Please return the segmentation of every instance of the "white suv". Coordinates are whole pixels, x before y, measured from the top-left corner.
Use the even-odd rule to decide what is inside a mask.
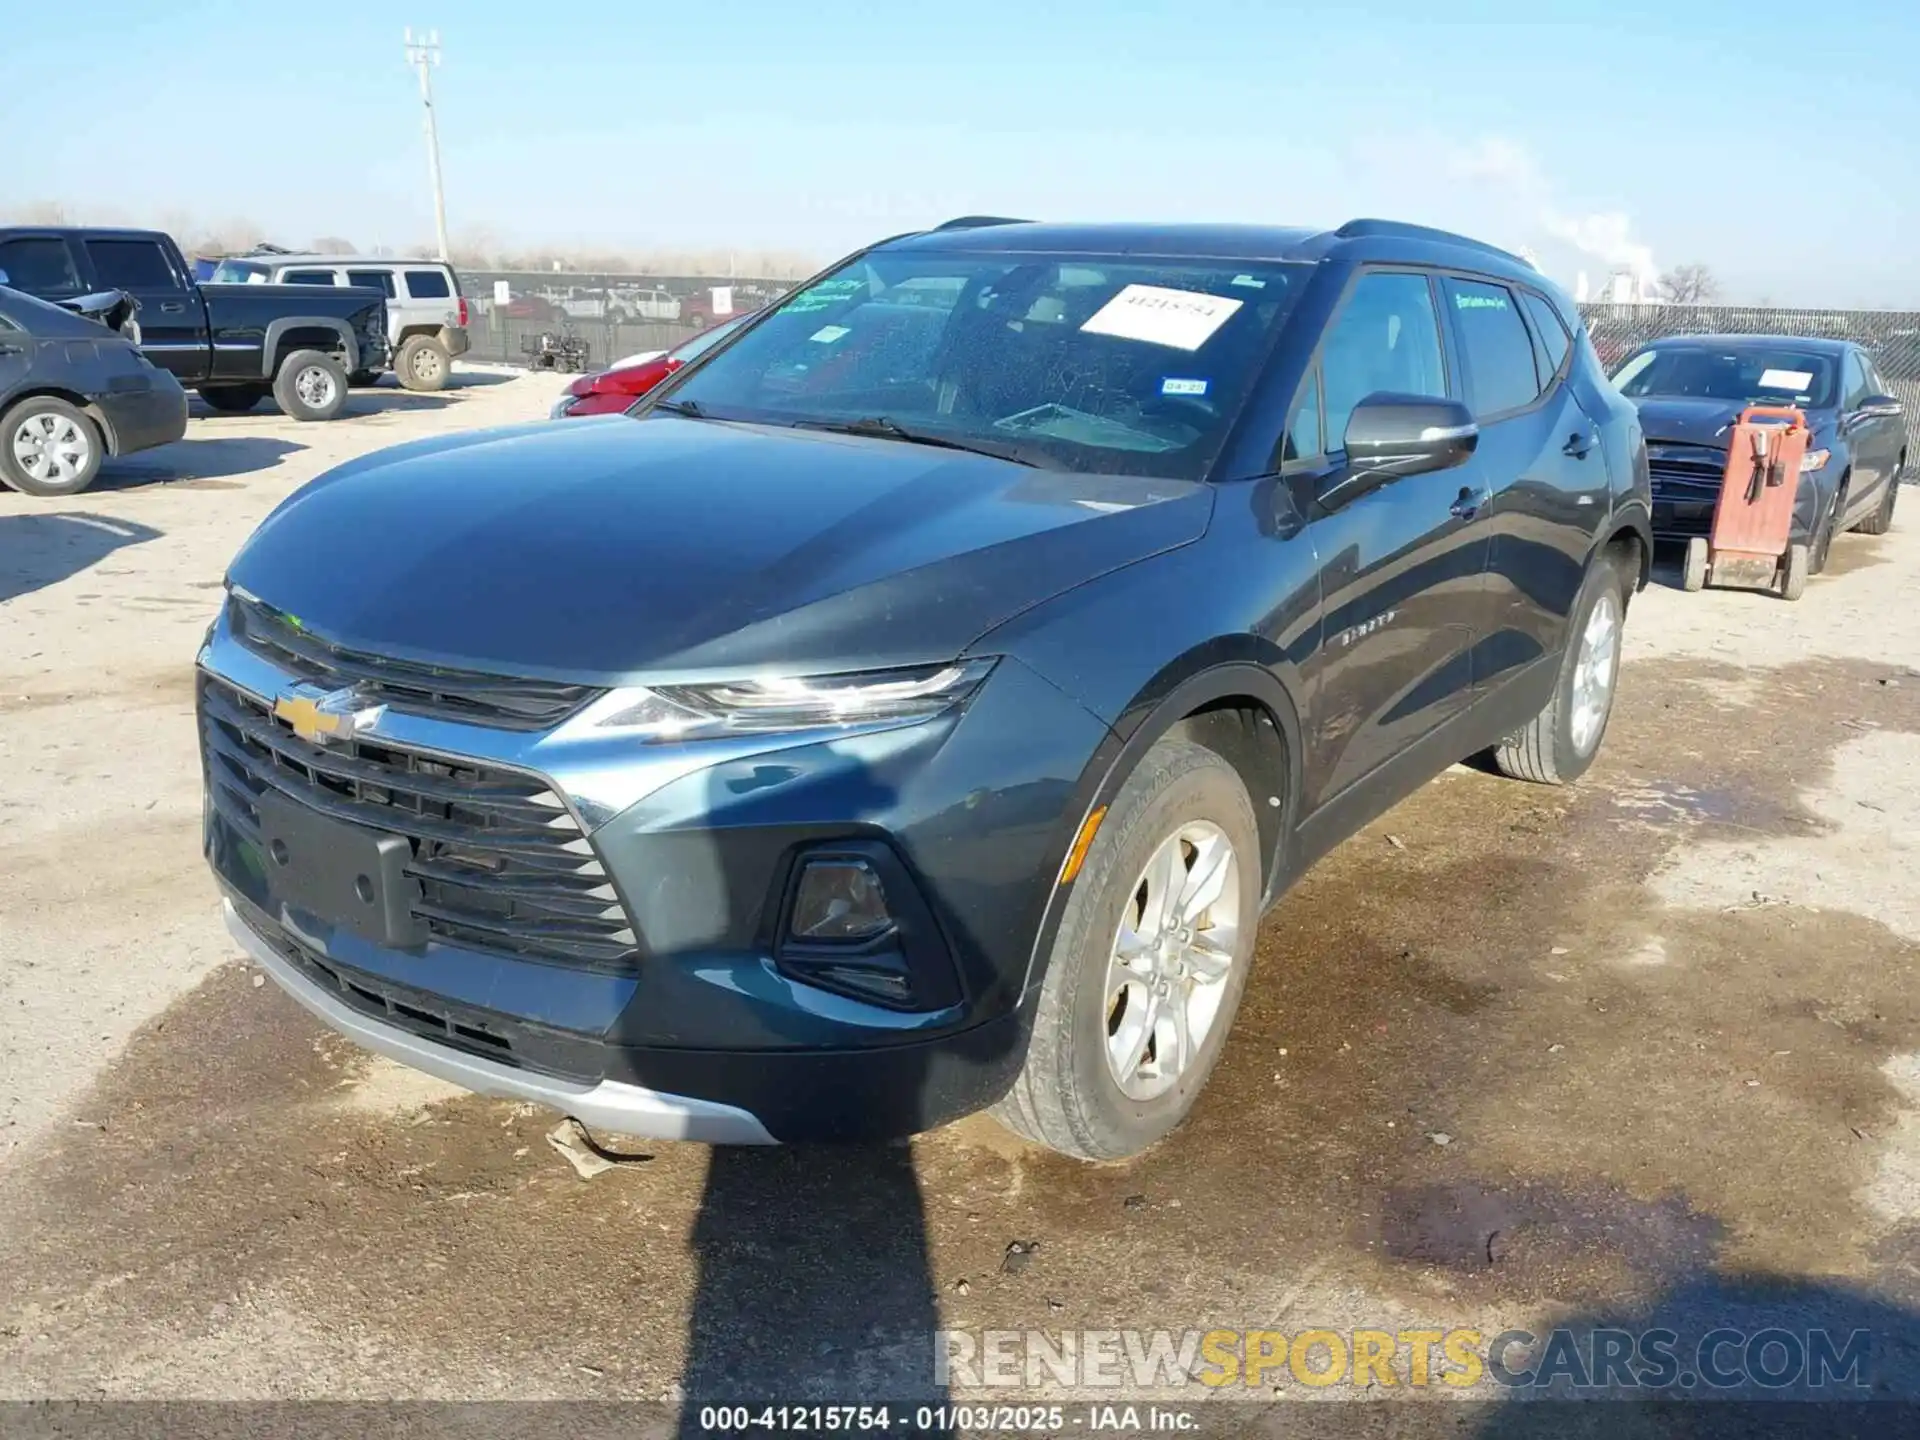
[[[409,390],[440,390],[449,378],[452,357],[467,352],[469,308],[452,267],[441,261],[302,254],[275,254],[221,259],[212,276],[212,283],[264,283],[362,287],[381,290],[386,297],[389,341],[397,380]],[[361,370],[351,377],[356,385],[377,382],[377,371]]]

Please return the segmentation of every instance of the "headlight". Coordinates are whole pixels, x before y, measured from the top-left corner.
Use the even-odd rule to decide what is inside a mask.
[[[1829,459],[1829,451],[1825,449],[1818,449],[1805,452],[1800,463],[1800,473],[1809,473],[1823,468]]]
[[[995,662],[989,657],[937,665],[822,676],[765,678],[696,686],[675,686],[614,691],[580,719],[592,730],[622,732],[655,743],[912,722],[931,718],[964,701],[984,680]]]

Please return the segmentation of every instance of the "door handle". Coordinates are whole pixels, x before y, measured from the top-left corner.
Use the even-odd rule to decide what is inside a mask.
[[[184,302],[172,301],[162,303],[159,307],[162,313],[172,314],[183,313],[185,308]]]
[[[1571,458],[1584,459],[1592,449],[1595,442],[1593,436],[1577,431],[1570,434],[1563,448],[1563,453]]]
[[[1453,517],[1463,520],[1473,520],[1487,497],[1469,487],[1463,487],[1450,508],[1450,513]]]

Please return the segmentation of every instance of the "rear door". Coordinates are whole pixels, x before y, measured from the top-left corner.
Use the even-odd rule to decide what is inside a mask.
[[[1904,432],[1904,421],[1898,418],[1875,416],[1865,411],[1864,402],[1873,396],[1875,386],[1863,354],[1849,347],[1843,358],[1841,370],[1841,418],[1851,454],[1852,472],[1847,500],[1848,513],[1842,523],[1848,523],[1878,504],[1882,484],[1893,468],[1899,447],[1898,436]]]
[[[1490,547],[1483,629],[1473,656],[1475,694],[1488,694],[1535,663],[1560,653],[1584,576],[1587,556],[1609,511],[1608,471],[1596,424],[1584,412],[1566,381],[1571,362],[1572,338],[1542,296],[1492,278],[1450,274],[1441,281],[1445,307],[1463,365],[1467,399],[1481,432],[1476,456],[1491,494],[1486,518]]]
[[[1323,621],[1321,646],[1305,668],[1310,722],[1307,808],[1318,808],[1463,710],[1471,695],[1471,651],[1477,637],[1488,551],[1486,528],[1477,521],[1482,492],[1471,462],[1466,467],[1392,480],[1310,521],[1309,534],[1321,568]],[[1364,269],[1352,283],[1327,331],[1289,422],[1283,472],[1317,488],[1347,469],[1344,442],[1348,418],[1361,400],[1378,391],[1441,396],[1454,395],[1431,278],[1419,269]]]
[[[409,267],[402,272],[405,296],[402,313],[405,325],[411,328],[426,327],[436,328],[457,326],[457,293],[448,272],[436,267]]]
[[[191,276],[180,269],[167,247],[154,237],[91,235],[81,240],[88,259],[94,289],[123,289],[140,301],[136,321],[142,350],[153,363],[172,372],[185,385],[207,377],[211,345],[206,314]]]

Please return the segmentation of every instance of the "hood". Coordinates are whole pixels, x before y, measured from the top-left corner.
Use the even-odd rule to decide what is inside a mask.
[[[988,457],[886,440],[684,419],[610,417],[484,431],[416,443],[356,460],[309,483],[269,516],[231,564],[229,580],[334,643],[431,664],[598,684],[697,679],[764,667],[825,672],[944,661],[1019,612],[1104,573],[1200,538],[1211,514],[1213,491],[1206,484],[1037,470]]]
[[[1724,450],[1728,443],[1728,434],[1747,402],[1679,396],[1650,396],[1634,400],[1645,435],[1650,444],[1666,443],[1708,447]],[[1831,427],[1831,412],[1813,407],[1801,407],[1816,440]]]

